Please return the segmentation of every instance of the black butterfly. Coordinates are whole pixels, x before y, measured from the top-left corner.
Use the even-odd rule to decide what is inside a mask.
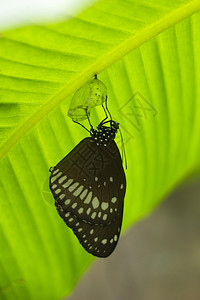
[[[67,225],[71,228],[86,251],[95,256],[102,257],[107,257],[112,253],[116,246],[120,235],[123,213],[124,198],[126,189],[126,180],[121,158],[118,148],[114,140],[120,124],[112,120],[108,121],[104,120],[98,125],[97,130],[91,127],[90,133],[91,137],[85,138],[66,156],[53,168],[50,169],[51,173],[50,178],[50,188],[55,200],[55,205],[59,214]]]

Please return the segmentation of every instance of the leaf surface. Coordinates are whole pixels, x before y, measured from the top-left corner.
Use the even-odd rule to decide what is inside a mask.
[[[71,291],[79,278],[94,258],[84,251],[72,233],[57,214],[48,187],[49,167],[58,163],[87,133],[66,116],[72,94],[97,73],[108,89],[108,104],[114,119],[119,121],[123,135],[128,163],[127,175],[127,188],[123,226],[126,228],[149,211],[182,180],[194,172],[200,172],[200,140],[199,136],[200,120],[200,33],[200,1],[159,1],[156,5],[154,0],[131,1],[105,0],[97,3],[77,16],[65,22],[43,26],[31,26],[4,32],[0,38],[0,162],[0,224],[0,246],[1,264],[0,277],[1,287],[0,291],[2,299],[60,299]],[[94,111],[92,118],[95,123],[100,119],[102,113]],[[120,137],[116,138],[120,148]]]

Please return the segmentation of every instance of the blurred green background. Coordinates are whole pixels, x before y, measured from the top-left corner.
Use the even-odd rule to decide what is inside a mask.
[[[96,261],[83,277],[70,297],[65,299],[76,300],[80,299],[85,300],[91,299],[100,300],[177,300],[200,300],[200,183],[200,177],[196,177],[178,187],[174,192],[151,213],[126,232],[120,239],[118,246],[113,255],[106,259]]]
[[[82,139],[86,136],[86,132],[68,118],[67,113],[73,93],[97,74],[107,87],[109,108],[114,118],[119,121],[125,142],[128,164],[123,229],[125,234],[121,236],[119,244],[112,256],[105,260],[98,260],[77,287],[72,299],[148,299],[200,299],[198,288],[199,282],[199,202],[198,181],[182,186],[162,204],[158,204],[179,184],[200,170],[200,37],[200,2],[196,0],[159,1],[151,0],[101,0],[74,17],[67,17],[56,23],[22,27],[4,32],[0,35],[0,236],[0,299],[5,300],[47,300],[62,299],[71,292],[94,259],[81,247],[73,233],[58,215],[55,209],[48,185],[49,167],[56,164]],[[99,116],[94,109],[93,120],[98,123]],[[44,197],[45,193],[50,195],[49,201]]]

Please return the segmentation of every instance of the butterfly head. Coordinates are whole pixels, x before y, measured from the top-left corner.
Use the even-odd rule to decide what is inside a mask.
[[[119,123],[116,122],[112,120],[108,121],[110,124],[110,126],[105,126],[104,124],[108,122],[101,123],[98,125],[97,129],[91,128],[90,133],[93,140],[97,145],[98,146],[107,146],[113,139],[114,141],[118,128],[119,130]]]

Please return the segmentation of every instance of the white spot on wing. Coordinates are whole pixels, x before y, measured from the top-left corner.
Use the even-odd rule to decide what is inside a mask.
[[[59,185],[60,184],[66,179],[67,179],[67,176],[62,176],[58,181]]]
[[[67,205],[71,202],[71,199],[66,199],[68,200],[65,200],[64,204]]]
[[[113,182],[113,177],[110,177],[110,181]]]
[[[120,187],[120,189],[123,189],[123,184],[121,184]]]
[[[85,204],[89,204],[92,198],[92,194],[94,194],[90,191],[87,196],[85,200],[84,201]]]
[[[102,202],[101,207],[103,210],[106,210],[108,207],[109,206],[107,202]]]
[[[107,243],[107,239],[103,239],[101,242],[102,244],[106,244]]]
[[[73,179],[69,179],[67,182],[62,185],[64,187],[62,188],[67,188],[73,181]]]
[[[71,192],[75,190],[74,189],[80,184],[77,182],[75,183],[74,183],[67,189]]]
[[[81,208],[83,207],[79,208],[78,213],[81,214],[83,213],[83,208]]]
[[[95,212],[93,212],[91,216],[92,219],[95,219],[97,213]]]
[[[53,183],[56,179],[62,175],[62,172],[59,172],[59,173],[51,178],[51,183]]]
[[[61,199],[62,200],[65,196],[65,194],[61,194],[59,197],[59,199]]]
[[[59,169],[54,169],[52,173],[54,175],[58,173]]]
[[[106,220],[107,218],[107,214],[104,214],[103,216],[103,220]]]
[[[116,197],[113,197],[111,200],[112,203],[116,203],[117,199]]]
[[[61,189],[57,189],[56,191],[55,189],[55,194],[57,194],[61,192]]]
[[[76,201],[75,203],[72,204],[72,208],[74,209],[77,205]]]
[[[84,199],[88,191],[88,189],[86,189],[81,193],[80,198],[83,200]]]
[[[88,208],[86,213],[89,215],[91,211],[91,208]]]
[[[99,205],[99,201],[97,197],[94,197],[92,201],[92,204],[94,209],[98,208]]]
[[[73,194],[75,197],[78,197],[80,193],[81,193],[83,189],[83,185],[82,185],[76,189]]]

